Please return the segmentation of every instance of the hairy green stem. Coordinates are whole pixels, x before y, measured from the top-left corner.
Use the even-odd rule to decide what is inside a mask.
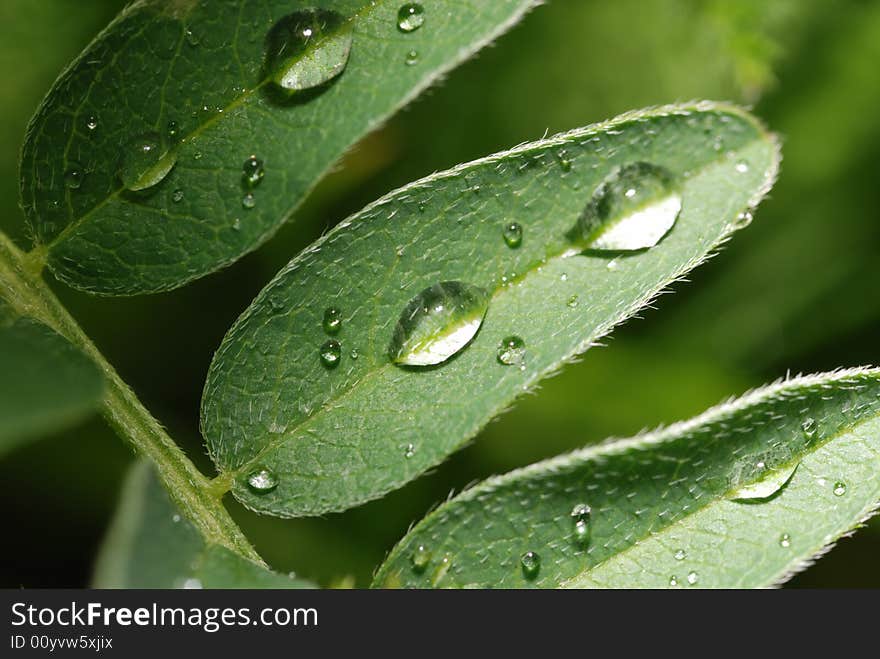
[[[151,459],[156,466],[160,479],[176,503],[200,530],[207,541],[220,544],[251,560],[263,562],[226,510],[211,483],[191,462],[108,362],[53,293],[40,275],[45,260],[43,254],[36,250],[29,254],[22,252],[4,233],[0,231],[0,295],[22,315],[36,319],[63,336],[87,355],[99,366],[105,379],[105,392],[102,403],[102,414],[115,431],[129,443],[137,453]]]

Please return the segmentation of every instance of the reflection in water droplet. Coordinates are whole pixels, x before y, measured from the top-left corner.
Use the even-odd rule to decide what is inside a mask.
[[[339,363],[341,359],[341,346],[339,342],[335,340],[328,340],[320,347],[320,357],[323,364],[329,368],[335,368]]]
[[[328,307],[324,312],[322,326],[325,332],[329,334],[337,334],[341,328],[342,324],[341,311],[335,307]]]
[[[538,575],[540,571],[541,561],[540,557],[535,551],[528,551],[521,556],[520,561],[524,577],[529,580],[535,579]]]
[[[812,418],[808,418],[801,424],[801,428],[804,435],[808,438],[811,438],[816,435],[817,425],[816,421]]]
[[[521,224],[514,222],[504,224],[503,233],[504,240],[508,247],[515,248],[519,247],[521,245],[523,236],[523,230]]]
[[[165,142],[157,133],[151,132],[137,136],[126,145],[120,160],[118,175],[124,186],[130,191],[140,191],[154,186],[163,180],[175,165],[176,161],[176,153],[167,149]]]
[[[693,571],[687,575],[687,581],[689,585],[694,585],[698,582],[699,578],[699,576],[697,572]]]
[[[266,69],[273,83],[282,91],[289,94],[319,86],[340,75],[346,67],[351,49],[353,34],[353,24],[337,12],[323,9],[304,9],[293,13],[279,20],[267,35]]]
[[[839,481],[835,483],[833,490],[833,494],[836,496],[842,496],[846,494],[847,488],[846,484]]]
[[[252,193],[246,193],[242,198],[242,207],[248,210],[253,209],[256,205],[256,199]]]
[[[71,163],[70,166],[64,175],[64,181],[67,188],[72,189],[77,189],[82,185],[83,173],[79,163]]]
[[[415,31],[423,25],[425,20],[423,5],[416,3],[407,3],[400,7],[398,14],[398,20],[397,25],[400,30],[407,33]]]
[[[406,305],[396,325],[389,348],[389,357],[394,362],[401,365],[424,366],[442,363],[457,353],[471,341],[479,329],[488,307],[489,295],[484,289],[457,281],[448,281],[436,284],[423,290]]]
[[[254,155],[251,155],[244,161],[243,166],[242,181],[246,188],[252,189],[259,185],[265,175],[265,171],[263,166],[263,162]]]
[[[685,559],[687,555],[686,551],[683,549],[679,549],[675,552],[674,556],[675,560],[680,561]]]
[[[667,169],[644,162],[638,162],[618,168],[598,186],[570,236],[579,247],[607,251],[629,251],[649,248],[655,245],[671,230],[679,215],[682,205],[681,194],[673,174]]]
[[[429,564],[432,557],[432,552],[426,548],[424,544],[419,544],[414,550],[411,556],[411,562],[413,569],[416,573],[423,573]]]
[[[407,54],[405,60],[406,65],[413,66],[418,63],[419,59],[419,55],[418,51],[414,50],[410,50]]]
[[[250,473],[247,479],[248,486],[253,492],[261,494],[270,492],[276,488],[278,484],[278,480],[273,471],[266,468],[260,468]]]
[[[777,469],[768,469],[764,462],[758,462],[753,469],[749,470],[750,477],[747,483],[737,488],[729,494],[729,498],[738,501],[746,501],[767,499],[777,494],[790,482],[796,471],[799,463],[787,468]]]
[[[94,116],[89,116],[86,122],[86,127],[91,131],[95,130],[98,125],[98,119]]]
[[[526,354],[525,343],[523,339],[515,335],[511,335],[504,338],[500,343],[497,350],[497,358],[498,362],[504,365],[521,365],[524,363]]]
[[[784,533],[780,536],[779,543],[782,548],[789,548],[791,544],[791,539],[789,533]]]

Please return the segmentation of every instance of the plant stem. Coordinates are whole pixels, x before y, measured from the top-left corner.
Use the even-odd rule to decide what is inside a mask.
[[[0,230],[0,295],[20,314],[42,322],[75,345],[93,360],[102,371],[105,381],[105,391],[102,403],[102,414],[114,430],[130,444],[137,453],[152,460],[165,487],[181,510],[200,530],[207,541],[222,545],[252,561],[263,562],[226,510],[210,482],[191,462],[108,362],[53,293],[40,275],[42,255],[31,257],[20,249]]]

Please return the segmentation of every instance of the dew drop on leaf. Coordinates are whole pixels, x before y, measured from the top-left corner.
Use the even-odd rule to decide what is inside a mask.
[[[632,251],[653,247],[671,230],[679,215],[682,205],[682,197],[676,180],[670,170],[641,161],[618,168],[597,187],[570,236],[579,247],[603,251]]]
[[[574,538],[577,544],[583,546],[589,543],[590,537],[590,524],[592,511],[589,505],[581,503],[574,506],[570,514],[574,524]]]
[[[156,185],[166,177],[176,163],[176,152],[168,150],[164,140],[156,133],[150,132],[138,136],[130,141],[125,147],[119,165],[118,175],[123,184],[128,190],[135,191],[145,190]]]
[[[683,549],[678,549],[674,554],[674,559],[678,561],[684,560],[686,558],[687,554],[685,550]]]
[[[670,587],[675,587],[679,584],[678,583],[677,577],[673,575],[673,576],[670,577],[669,582]]]
[[[250,155],[243,163],[242,181],[246,188],[252,189],[259,185],[265,176],[265,172],[263,162],[254,155]]]
[[[409,33],[419,29],[424,23],[425,19],[423,6],[418,3],[406,3],[398,10],[397,23],[398,27],[401,31]]]
[[[789,548],[791,544],[791,536],[787,533],[783,533],[780,537],[779,541],[779,545],[783,548]]]
[[[803,433],[807,438],[811,438],[815,436],[817,428],[817,422],[812,418],[808,418],[801,424],[801,428]]]
[[[566,306],[571,309],[577,308],[579,304],[579,295],[573,295],[567,300]]]
[[[750,170],[748,164],[744,161],[739,161],[735,166],[736,171],[739,173],[746,173]]]
[[[414,444],[410,443],[405,446],[404,452],[404,457],[408,459],[413,457],[415,453],[415,449]]]
[[[341,346],[339,342],[335,340],[328,340],[320,347],[320,357],[322,362],[326,367],[331,368],[338,366],[341,358]]]
[[[322,325],[324,331],[329,334],[337,334],[341,328],[342,322],[341,313],[339,309],[335,307],[329,307],[325,309],[323,316]]]
[[[353,36],[353,23],[334,11],[314,8],[297,11],[279,20],[270,31],[267,38],[266,71],[272,82],[282,91],[289,94],[319,86],[339,76],[345,68],[350,54]]]
[[[526,350],[524,340],[518,336],[512,335],[504,338],[500,343],[497,350],[497,358],[498,362],[506,366],[515,365],[521,365],[525,362]]]
[[[753,477],[746,483],[738,487],[729,494],[729,498],[738,501],[759,501],[775,496],[789,483],[797,469],[799,463],[793,466],[781,469],[770,469],[762,462],[758,462],[754,469],[750,470]]]
[[[256,199],[252,193],[246,193],[242,198],[242,207],[248,210],[253,209],[256,205]]]
[[[174,203],[178,203],[182,201],[184,197],[184,192],[180,189],[176,189],[172,194],[172,200]]]
[[[538,575],[540,571],[541,561],[539,554],[533,551],[528,551],[521,556],[520,561],[521,566],[524,577],[529,580],[535,579]]]
[[[435,587],[439,585],[446,575],[452,565],[452,557],[448,555],[444,555],[440,560],[439,565],[435,569],[431,577],[431,584]]]
[[[736,229],[741,229],[745,228],[750,225],[753,220],[753,214],[749,211],[744,211],[737,215],[731,226]]]
[[[699,578],[698,572],[692,571],[687,575],[687,581],[689,585],[694,585],[698,582]]]
[[[403,365],[424,366],[442,363],[457,353],[471,341],[479,329],[488,308],[489,294],[483,288],[456,281],[448,281],[436,284],[423,290],[406,305],[396,325],[389,348],[389,357],[395,363]]]
[[[833,493],[836,496],[842,496],[846,494],[847,488],[846,484],[839,481],[834,484]]]
[[[72,189],[77,189],[82,185],[83,173],[79,163],[71,163],[69,168],[66,171],[64,175],[64,181],[67,188]]]
[[[502,234],[505,242],[509,248],[516,248],[521,245],[523,237],[523,230],[521,225],[516,222],[509,222],[504,225]]]
[[[416,573],[423,573],[431,561],[432,553],[424,544],[419,544],[413,551],[411,558],[411,562],[413,569]]]
[[[179,130],[177,122],[173,120],[169,120],[167,126],[167,135],[170,140],[175,140],[178,134]]]
[[[259,468],[250,473],[247,478],[248,487],[255,493],[262,494],[270,492],[276,488],[278,484],[278,480],[273,471],[266,468]]]
[[[98,125],[98,121],[96,117],[92,115],[93,116],[89,116],[86,122],[86,127],[91,131],[95,130]]]
[[[418,51],[414,50],[410,50],[407,54],[405,60],[406,65],[413,66],[418,63],[419,59],[419,55]]]
[[[182,589],[192,589],[199,590],[203,588],[202,582],[197,578],[186,578],[182,584]]]

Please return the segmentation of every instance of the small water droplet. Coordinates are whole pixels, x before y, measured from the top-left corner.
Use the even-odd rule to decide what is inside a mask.
[[[235,231],[240,231],[241,229],[241,222],[240,218],[235,218],[232,224],[232,229]]]
[[[564,282],[568,280],[568,277],[567,273],[562,273],[560,276],[560,281]]]
[[[179,129],[177,122],[173,120],[169,120],[167,124],[167,135],[170,140],[174,141],[178,135]]]
[[[833,493],[836,496],[842,496],[846,494],[847,488],[846,483],[839,481],[834,484]]]
[[[202,153],[197,151],[193,154],[193,158],[196,160],[200,160],[203,156],[203,154]]]
[[[172,522],[175,523],[179,523],[181,520],[181,516],[178,514],[174,514],[172,517]]]
[[[524,577],[529,580],[535,579],[538,575],[540,571],[541,561],[539,554],[533,551],[528,551],[521,556],[520,561]]]
[[[187,28],[185,31],[185,37],[188,44],[193,47],[198,46],[200,41],[198,37],[191,29]]]
[[[496,355],[498,362],[506,366],[515,365],[523,365],[526,355],[525,341],[520,337],[515,335],[511,335],[503,338],[498,347]]]
[[[595,190],[570,237],[579,247],[607,251],[632,251],[653,247],[671,230],[681,211],[682,199],[676,180],[672,173],[664,168],[644,162],[638,162],[619,168],[607,177]]]
[[[180,189],[176,189],[172,194],[172,200],[174,203],[178,203],[182,201],[184,197],[184,192]]]
[[[563,172],[567,172],[571,171],[572,165],[571,160],[569,159],[566,151],[562,150],[557,153],[556,156],[559,165]]]
[[[251,193],[246,193],[242,198],[242,207],[248,210],[253,209],[256,205],[256,201],[255,196]]]
[[[130,191],[140,191],[154,186],[163,180],[175,165],[176,161],[176,153],[168,149],[163,139],[156,133],[150,132],[138,136],[130,141],[125,148],[119,164],[118,174],[124,186]]]
[[[64,175],[64,181],[67,188],[76,190],[81,187],[83,176],[83,172],[78,163],[71,163]]]
[[[357,360],[359,356],[359,353],[357,349],[352,349],[350,353],[350,356],[352,360]]]
[[[91,131],[95,130],[98,125],[98,119],[93,115],[89,116],[86,122],[86,127]]]
[[[682,548],[679,548],[674,554],[674,559],[678,561],[684,560],[685,559],[687,555],[686,551]]]
[[[590,539],[590,524],[592,512],[590,505],[581,503],[574,506],[570,514],[574,524],[574,536],[575,542],[579,545],[584,546],[588,544]]]
[[[789,548],[791,544],[791,538],[788,533],[784,533],[780,536],[779,543],[782,548]]]
[[[411,299],[402,312],[395,328],[388,351],[390,359],[395,363],[403,365],[424,366],[442,363],[460,351],[473,339],[480,327],[488,307],[489,293],[482,288],[456,281],[447,281],[430,286]]]
[[[353,36],[353,23],[334,11],[314,8],[297,11],[281,19],[271,30],[267,38],[266,68],[273,83],[283,92],[289,94],[319,86],[339,76],[345,68],[349,58]]]
[[[197,578],[188,578],[183,581],[182,588],[185,589],[202,589],[203,587],[202,582]]]
[[[504,225],[503,230],[503,234],[504,240],[508,247],[512,248],[516,248],[521,245],[523,236],[523,230],[521,225],[516,222],[509,222]]]
[[[341,328],[342,324],[341,311],[335,307],[328,307],[324,312],[322,324],[324,331],[329,334],[337,334]]]
[[[692,571],[687,575],[687,581],[689,585],[694,585],[698,582],[699,578],[698,572]]]
[[[425,571],[431,561],[432,553],[425,545],[419,544],[414,550],[411,556],[411,562],[413,569],[416,573],[421,573]]]
[[[572,295],[568,300],[566,304],[567,307],[573,309],[579,306],[579,295]]]
[[[674,587],[678,586],[678,582],[677,577],[673,575],[673,576],[670,577],[669,582],[670,587]]]
[[[328,340],[320,347],[320,357],[323,364],[329,368],[335,368],[339,363],[341,359],[341,346],[339,342],[335,340]]]
[[[815,436],[817,429],[817,424],[814,418],[808,418],[801,424],[801,428],[803,433],[807,438],[811,438]]]
[[[444,555],[440,560],[439,564],[431,576],[431,586],[436,587],[443,580],[452,565],[452,557],[448,555]]]
[[[744,211],[737,215],[732,224],[732,227],[736,229],[741,229],[745,228],[750,225],[753,220],[753,215],[749,210]]]
[[[419,60],[419,55],[418,51],[414,50],[410,50],[406,55],[405,62],[407,66],[413,66],[417,64]]]
[[[736,162],[735,168],[738,173],[746,173],[749,171],[749,167],[747,163],[743,161]]]
[[[415,448],[413,444],[409,443],[410,444],[407,444],[405,448],[404,453],[405,458],[410,458],[414,456],[415,452]]]
[[[425,19],[423,6],[418,3],[407,3],[400,7],[397,17],[397,25],[400,30],[407,33],[412,32],[420,28],[424,23]]]
[[[747,470],[746,483],[738,487],[730,493],[729,498],[738,501],[748,501],[768,499],[778,494],[792,479],[798,467],[799,462],[793,466],[780,469],[768,469],[764,461],[758,461],[753,469]]]
[[[265,176],[265,172],[263,162],[254,155],[251,155],[244,161],[243,166],[242,181],[246,188],[252,189],[258,186]]]
[[[276,488],[278,484],[278,480],[274,472],[266,468],[259,468],[250,473],[247,479],[248,486],[254,493],[262,494],[270,492]]]

